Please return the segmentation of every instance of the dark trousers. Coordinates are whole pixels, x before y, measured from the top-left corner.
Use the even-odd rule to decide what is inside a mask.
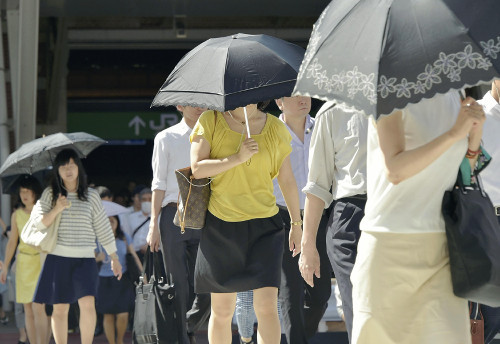
[[[487,344],[492,342],[495,336],[500,330],[500,307],[490,307],[485,305],[481,305],[481,311],[483,315],[484,319],[484,343]],[[497,218],[500,224],[500,216]]]
[[[490,307],[485,305],[481,305],[481,311],[483,315],[484,319],[484,343],[486,344],[491,343],[496,335],[500,330],[500,307]]]
[[[350,280],[350,276],[354,265],[357,253],[357,246],[360,235],[359,225],[364,215],[364,209],[366,202],[365,196],[341,198],[336,201],[332,211],[328,225],[328,230],[326,242],[328,255],[335,275],[341,296],[345,322],[348,335],[350,341],[352,329],[353,313],[352,290],[352,284]]]
[[[179,333],[182,333],[183,340],[182,343],[189,344],[187,333],[193,333],[206,321],[210,314],[210,294],[194,294],[194,271],[200,236],[200,230],[186,229],[185,234],[181,234],[180,228],[173,224],[173,218],[176,212],[176,207],[167,206],[162,208],[160,220],[160,232],[164,263],[166,272],[171,275],[172,281],[176,288],[175,306],[177,314],[181,314]]]
[[[286,237],[284,247],[281,275],[281,283],[279,293],[279,299],[281,306],[284,333],[289,344],[309,343],[307,339],[315,334],[319,323],[326,309],[327,303],[331,293],[331,268],[326,251],[326,231],[327,217],[323,216],[318,229],[317,240],[317,247],[320,258],[320,279],[314,277],[314,289],[305,283],[300,273],[298,266],[298,262],[299,256],[293,257],[289,249],[289,244],[288,237],[290,230],[290,219],[288,211],[280,209],[280,214],[284,222]]]

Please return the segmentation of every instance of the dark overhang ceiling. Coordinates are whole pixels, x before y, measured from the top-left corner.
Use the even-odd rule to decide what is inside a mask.
[[[40,0],[40,16],[62,17],[85,16],[119,16],[142,17],[171,17],[175,15],[198,16],[241,16],[245,17],[252,16],[268,16],[291,17],[313,16],[317,17],[331,0],[231,0],[110,0]]]

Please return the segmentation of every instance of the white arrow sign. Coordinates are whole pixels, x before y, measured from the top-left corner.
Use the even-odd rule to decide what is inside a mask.
[[[128,123],[128,127],[136,126],[135,127],[134,132],[135,130],[135,135],[138,136],[140,132],[140,128],[141,126],[144,127],[146,126],[146,123],[142,120],[140,116],[136,116]]]

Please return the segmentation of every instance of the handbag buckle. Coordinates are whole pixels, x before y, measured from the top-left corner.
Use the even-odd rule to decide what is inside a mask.
[[[494,207],[495,209],[495,214],[496,216],[500,216],[500,206],[496,206]]]

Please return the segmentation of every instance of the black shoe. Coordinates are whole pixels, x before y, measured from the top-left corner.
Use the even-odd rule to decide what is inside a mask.
[[[102,334],[103,334],[103,327],[101,326],[96,326],[94,334],[94,336],[98,336]]]
[[[9,321],[9,317],[8,319],[7,315],[2,316],[4,317],[0,317],[0,323],[4,324],[2,325],[7,325]]]
[[[188,337],[189,341],[190,344],[195,344],[197,343],[195,334],[193,333],[188,333]]]

